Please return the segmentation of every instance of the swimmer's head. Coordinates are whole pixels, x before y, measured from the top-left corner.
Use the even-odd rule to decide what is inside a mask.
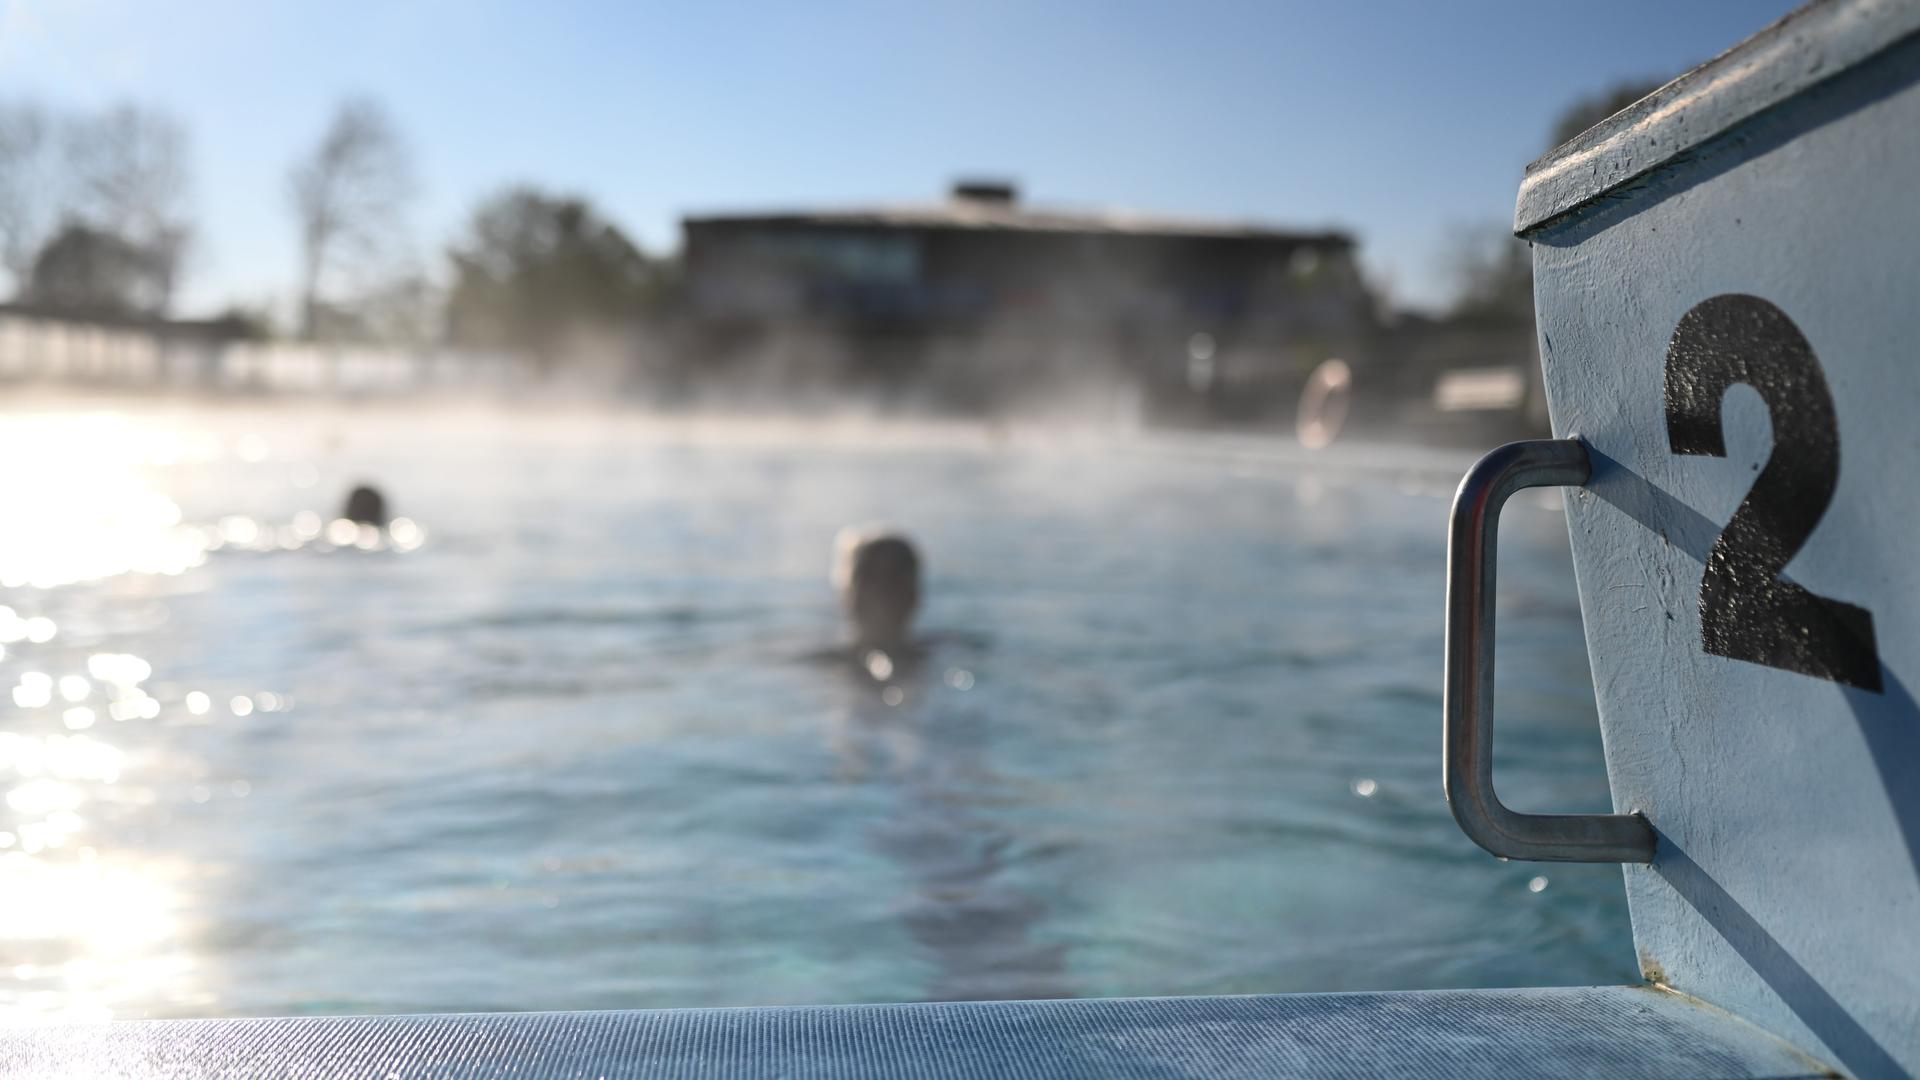
[[[362,485],[356,487],[349,493],[340,516],[354,523],[384,527],[388,524],[388,512],[385,498],[379,490],[370,486]]]
[[[831,579],[850,620],[860,643],[884,647],[903,643],[920,600],[920,559],[913,543],[900,534],[888,531],[848,528],[838,535]]]

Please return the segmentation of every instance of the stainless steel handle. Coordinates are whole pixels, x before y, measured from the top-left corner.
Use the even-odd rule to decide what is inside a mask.
[[[1463,478],[1452,506],[1449,536],[1445,655],[1443,783],[1451,811],[1466,835],[1492,854],[1508,859],[1577,862],[1652,862],[1656,841],[1652,826],[1639,814],[1535,814],[1515,812],[1502,804],[1494,791],[1492,773],[1496,551],[1500,509],[1514,492],[1530,487],[1586,484],[1592,471],[1587,451],[1577,439],[1519,441],[1495,449],[1475,464]]]

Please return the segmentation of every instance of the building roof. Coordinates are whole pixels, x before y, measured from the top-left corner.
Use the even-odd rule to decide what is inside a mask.
[[[846,228],[997,231],[1072,234],[1097,234],[1240,240],[1328,247],[1353,247],[1353,238],[1341,231],[1302,232],[1281,230],[1255,223],[1188,219],[1121,211],[1093,212],[1030,208],[1009,201],[957,198],[942,203],[767,213],[693,215],[682,219],[685,226],[841,227]]]

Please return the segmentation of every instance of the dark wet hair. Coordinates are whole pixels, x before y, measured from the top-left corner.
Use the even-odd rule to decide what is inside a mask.
[[[897,535],[880,535],[860,542],[852,552],[848,570],[846,604],[864,636],[891,639],[904,635],[919,604],[921,562],[917,551],[911,542]]]
[[[377,489],[364,484],[351,489],[340,516],[359,524],[368,524],[383,527],[388,524],[388,513],[385,496]]]
[[[861,544],[854,553],[851,577],[854,585],[899,582],[910,582],[917,592],[920,564],[918,553],[910,542],[899,536],[888,535],[874,538]]]

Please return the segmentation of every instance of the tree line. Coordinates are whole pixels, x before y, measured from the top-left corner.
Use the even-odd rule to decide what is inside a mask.
[[[549,365],[582,333],[617,334],[655,310],[667,279],[667,263],[652,259],[585,198],[518,184],[483,199],[443,252],[445,273],[437,275],[418,255],[408,217],[417,192],[408,144],[386,109],[371,99],[341,101],[315,142],[288,166],[285,197],[299,257],[291,336],[310,341],[437,342],[516,351]],[[96,319],[160,320],[172,315],[194,239],[189,138],[183,126],[164,112],[126,103],[95,112],[60,112],[35,102],[0,103],[0,263],[13,303],[40,311]],[[268,333],[268,319],[253,313],[243,320]]]
[[[511,186],[480,201],[434,267],[419,257],[408,215],[417,191],[408,143],[386,109],[369,98],[341,101],[314,143],[287,167],[286,198],[299,257],[291,335],[306,341],[440,342],[514,351],[547,368],[595,343],[616,342],[663,309],[673,287],[671,262],[650,258],[589,200],[528,185]],[[0,264],[15,304],[87,318],[160,319],[170,315],[193,249],[189,141],[184,127],[164,112],[127,103],[92,112],[59,112],[33,102],[0,103]],[[1462,233],[1454,247],[1453,274],[1461,288],[1447,319],[1518,326],[1532,322],[1531,261],[1522,245],[1497,229]],[[1573,104],[1558,117],[1548,147],[1569,139],[1654,88],[1642,83],[1622,85]],[[264,315],[238,313],[262,335],[270,331]]]
[[[185,131],[164,115],[127,104],[95,113],[55,116],[36,104],[0,106],[0,263],[10,277],[16,299],[57,307],[101,306],[119,314],[166,311],[173,302],[192,230],[185,210],[188,185]]]

